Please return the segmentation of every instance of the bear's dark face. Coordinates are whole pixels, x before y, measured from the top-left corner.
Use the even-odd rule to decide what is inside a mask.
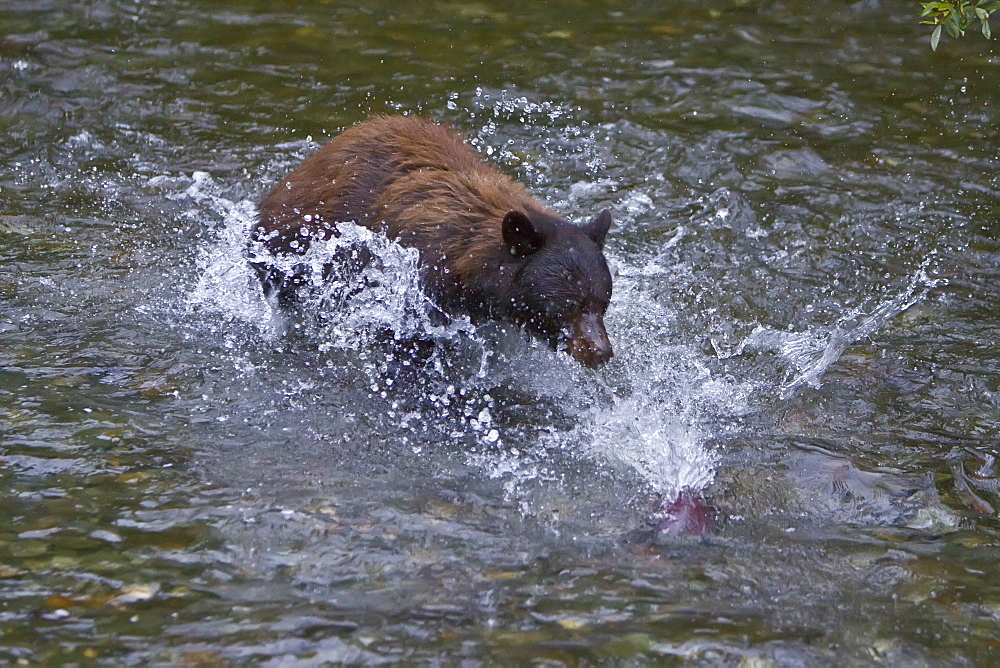
[[[606,211],[585,227],[578,227],[548,216],[533,216],[533,221],[521,212],[512,211],[504,218],[504,238],[512,255],[520,256],[523,263],[514,281],[512,298],[513,320],[550,345],[554,349],[564,349],[577,361],[590,368],[596,368],[607,362],[614,354],[603,321],[612,293],[611,275],[602,251],[603,242],[611,221],[610,213]]]

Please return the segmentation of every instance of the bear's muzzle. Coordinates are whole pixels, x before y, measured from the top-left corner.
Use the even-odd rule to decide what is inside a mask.
[[[613,350],[604,325],[602,316],[592,313],[584,313],[578,320],[573,328],[571,336],[567,342],[567,351],[576,360],[588,368],[595,369],[600,367],[610,360],[613,355]]]

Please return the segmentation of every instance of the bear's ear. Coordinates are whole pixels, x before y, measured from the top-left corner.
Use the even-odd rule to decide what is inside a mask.
[[[599,214],[589,223],[585,226],[585,233],[596,243],[599,248],[603,248],[605,238],[612,222],[612,217],[610,211],[606,209]]]
[[[544,243],[544,237],[527,216],[522,211],[512,210],[505,215],[502,225],[503,240],[509,248],[512,255],[524,256],[533,253],[541,248]]]

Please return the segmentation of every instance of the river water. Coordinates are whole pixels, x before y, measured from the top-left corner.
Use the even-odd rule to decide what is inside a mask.
[[[233,664],[436,662],[577,664],[612,663],[987,665],[1000,654],[1000,474],[995,461],[1000,430],[998,59],[978,34],[931,51],[911,3],[707,2],[329,2],[7,0],[0,15],[0,571],[0,663]],[[431,325],[411,254],[377,239],[349,238],[375,250],[374,276],[355,277],[350,297],[330,287],[294,317],[272,312],[246,268],[245,235],[259,200],[276,181],[340,130],[375,113],[417,113],[458,128],[483,153],[575,223],[609,207],[616,216],[606,249],[616,277],[608,327],[618,356],[603,370],[590,372],[501,326]],[[413,364],[378,339],[386,327],[435,339],[428,358]],[[670,531],[663,512],[678,495],[709,514],[708,528]]]

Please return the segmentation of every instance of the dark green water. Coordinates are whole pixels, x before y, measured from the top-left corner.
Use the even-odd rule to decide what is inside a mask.
[[[6,0],[0,14],[0,662],[212,665],[216,663],[694,663],[744,665],[992,665],[1000,654],[1000,479],[995,462],[1000,434],[1000,154],[998,58],[979,36],[931,52],[911,2],[707,2],[76,2]],[[608,323],[618,356],[602,372],[587,372],[508,331],[440,332],[436,366],[404,374],[366,336],[378,323],[421,329],[411,258],[388,246],[378,251],[395,292],[369,293],[324,321],[305,319],[283,336],[245,269],[242,236],[258,200],[281,176],[343,127],[384,112],[420,113],[459,128],[494,161],[576,222],[610,206],[617,218],[607,248],[618,275]],[[701,537],[656,532],[659,500],[684,488],[713,508],[714,526]]]

